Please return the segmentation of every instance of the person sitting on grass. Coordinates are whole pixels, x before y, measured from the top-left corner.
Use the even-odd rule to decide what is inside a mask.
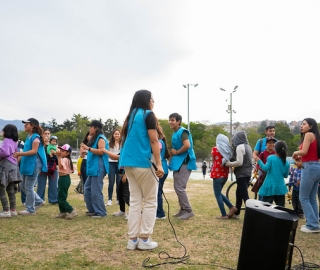
[[[59,174],[58,185],[58,202],[60,213],[55,218],[61,218],[72,219],[78,215],[74,208],[67,202],[68,190],[71,184],[70,174],[73,173],[73,164],[71,158],[72,148],[67,143],[61,147],[58,147],[57,153],[58,161]]]

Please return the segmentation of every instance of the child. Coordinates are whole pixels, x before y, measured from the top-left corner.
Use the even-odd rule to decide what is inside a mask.
[[[113,216],[121,217],[125,217],[125,219],[127,219],[127,215],[125,211],[125,204],[130,205],[129,200],[130,202],[130,197],[129,184],[125,174],[124,169],[122,166],[119,170],[119,175],[121,176],[121,180],[119,184],[118,192],[119,204],[120,211],[118,212],[113,213]]]
[[[67,143],[61,147],[58,147],[58,152],[57,150],[59,175],[58,184],[58,202],[60,213],[55,218],[65,218],[70,220],[78,215],[74,208],[67,202],[68,190],[70,186],[71,182],[70,174],[73,173],[73,164],[71,158],[72,148]]]
[[[24,123],[25,130],[28,134],[24,144],[24,152],[15,152],[14,155],[15,158],[19,158],[20,162],[20,172],[22,175],[22,181],[20,185],[21,190],[26,194],[26,199],[25,203],[26,209],[22,211],[18,211],[20,215],[34,215],[36,211],[45,204],[45,203],[34,190],[34,186],[37,180],[37,178],[40,172],[47,172],[47,162],[44,147],[44,143],[45,139],[43,133],[43,131],[37,119],[33,118],[29,118],[28,120],[23,120],[22,123]]]
[[[81,173],[81,166],[83,159],[81,156],[79,156],[77,162],[77,169],[78,175],[80,178],[80,180],[77,186],[74,191],[79,194],[83,194],[83,179]]]
[[[267,162],[265,165],[258,157],[256,160],[263,171],[267,172],[267,174],[263,184],[260,189],[259,193],[263,198],[262,200],[265,202],[273,203],[274,200],[277,205],[285,206],[285,195],[288,191],[285,183],[284,178],[288,177],[290,165],[286,159],[287,155],[287,146],[283,141],[279,141],[275,146],[276,155],[271,155],[267,158]]]
[[[17,159],[13,156],[18,150],[17,144],[18,138],[18,132],[16,126],[11,124],[9,124],[4,127],[2,132],[4,139],[3,143],[0,148],[0,198],[3,209],[0,213],[0,217],[9,217],[17,215],[16,208],[15,185],[22,181],[22,178],[20,174]],[[10,209],[6,195],[6,191],[7,192],[10,204]]]
[[[292,195],[292,205],[294,210],[299,217],[299,218],[303,219],[304,217],[303,211],[299,198],[299,189],[301,178],[301,173],[302,163],[301,161],[297,161],[295,162],[296,168],[291,168],[291,172],[289,180],[289,185],[292,186],[293,186]]]
[[[53,153],[55,153],[57,149],[57,137],[55,136],[51,136],[49,140],[49,143],[47,147],[47,153],[50,157],[51,158],[53,157]]]

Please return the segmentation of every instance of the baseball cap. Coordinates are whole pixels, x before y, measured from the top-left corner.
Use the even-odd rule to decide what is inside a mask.
[[[276,140],[275,138],[270,136],[271,137],[267,137],[266,142],[267,142],[274,140],[272,141],[277,142],[277,138]]]
[[[22,123],[26,124],[24,123],[30,123],[36,125],[40,126],[39,125],[39,121],[37,119],[33,118],[30,118],[26,120],[22,120]]]
[[[91,120],[93,121],[89,124],[87,124],[87,126],[91,126],[96,127],[102,129],[102,123],[100,121],[96,120]]]
[[[53,139],[58,140],[57,136],[51,136],[49,140],[50,141]]]
[[[58,146],[58,148],[66,151],[70,153],[72,152],[72,149],[69,144],[65,144],[62,146]]]

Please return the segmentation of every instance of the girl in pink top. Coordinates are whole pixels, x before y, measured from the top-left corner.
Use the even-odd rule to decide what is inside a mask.
[[[71,184],[70,174],[73,173],[73,164],[71,159],[71,155],[72,149],[67,143],[61,147],[58,147],[57,153],[58,161],[59,176],[58,183],[58,202],[60,213],[55,218],[65,218],[70,220],[78,215],[74,208],[67,202],[68,191]]]

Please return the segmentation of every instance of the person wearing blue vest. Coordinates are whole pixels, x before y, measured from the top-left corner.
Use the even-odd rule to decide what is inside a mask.
[[[34,215],[39,208],[45,204],[45,203],[38,195],[34,190],[34,186],[38,176],[40,172],[47,172],[47,162],[44,147],[44,138],[43,131],[37,119],[33,118],[28,119],[23,121],[25,130],[28,134],[24,144],[24,148],[23,152],[17,152],[13,155],[20,160],[20,172],[24,180],[20,184],[21,191],[26,195],[26,199],[25,203],[26,209],[22,211],[18,211],[20,215]]]
[[[170,153],[169,153],[166,141],[165,135],[164,135],[161,127],[159,127],[158,131],[159,139],[160,153],[161,161],[164,172],[164,173],[163,177],[159,178],[158,197],[158,201],[156,219],[166,219],[165,210],[164,212],[163,205],[163,196],[162,198],[163,192],[163,186],[166,179],[168,175],[169,170],[168,169],[168,163],[167,159],[171,158],[170,157]]]
[[[193,142],[191,134],[188,130],[181,126],[182,116],[177,113],[174,113],[169,116],[169,126],[174,132],[172,136],[172,147],[170,153],[172,157],[170,162],[169,169],[173,171],[174,184],[174,188],[179,200],[180,210],[174,216],[182,220],[186,220],[194,216],[186,191],[186,187],[192,170],[196,170],[196,157],[193,148]]]
[[[109,171],[109,166],[108,155],[100,149],[109,149],[108,141],[104,135],[103,136],[102,123],[97,120],[93,120],[89,125],[89,133],[92,137],[90,141],[87,144],[81,143],[82,150],[87,150],[87,162],[86,167],[87,179],[84,186],[84,197],[88,211],[86,215],[90,216],[93,218],[101,218],[106,216],[107,212],[105,206],[103,194],[103,187],[104,183],[103,180],[105,176]]]
[[[158,177],[163,177],[164,174],[161,161],[157,130],[157,121],[156,117],[152,111],[154,102],[151,92],[147,90],[139,90],[134,95],[130,109],[123,126],[122,131],[122,146],[120,154],[119,167],[124,166],[129,185],[130,195],[130,205],[128,219],[128,232],[129,240],[126,248],[133,251],[137,248],[141,250],[148,250],[156,248],[158,244],[150,239],[152,234],[156,218],[158,183]],[[157,168],[153,168],[152,162]]]

